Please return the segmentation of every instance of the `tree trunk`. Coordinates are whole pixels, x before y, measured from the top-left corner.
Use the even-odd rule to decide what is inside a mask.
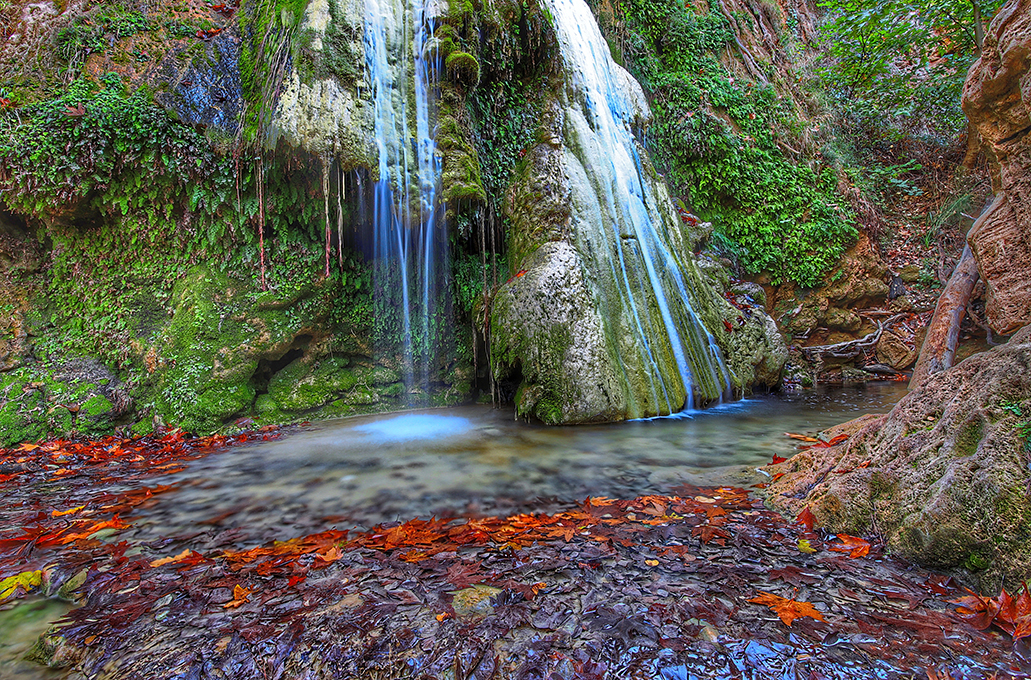
[[[983,49],[984,35],[984,29],[982,16],[980,7],[977,0],[970,0],[973,7],[973,17],[977,54],[979,57]]]
[[[978,279],[977,263],[968,244],[964,249],[963,253],[945,289],[940,297],[927,331],[909,387],[913,389],[926,380],[929,376],[947,369],[953,365],[961,324],[974,287]]]

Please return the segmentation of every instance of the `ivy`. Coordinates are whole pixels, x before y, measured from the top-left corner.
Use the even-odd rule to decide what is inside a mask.
[[[798,115],[789,102],[780,98],[772,87],[742,80],[724,68],[717,55],[734,40],[727,18],[712,12],[698,13],[673,0],[622,0],[608,29],[628,67],[649,94],[655,119],[648,136],[649,150],[676,194],[686,197],[695,213],[714,223],[716,230],[735,244],[741,265],[750,273],[767,271],[775,283],[788,278],[804,286],[815,286],[856,237],[851,212],[837,201],[835,172],[816,163],[788,161],[778,144],[778,135],[798,130]]]

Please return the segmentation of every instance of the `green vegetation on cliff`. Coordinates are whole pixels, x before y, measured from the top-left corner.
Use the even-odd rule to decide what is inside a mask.
[[[649,147],[675,195],[683,196],[700,216],[713,222],[718,233],[734,242],[743,268],[752,273],[767,271],[775,282],[786,278],[807,286],[815,286],[857,236],[851,211],[836,193],[837,177],[835,170],[816,159],[793,158],[786,155],[787,139],[805,122],[800,111],[769,82],[755,82],[730,70],[721,62],[720,55],[733,47],[734,34],[727,18],[711,10],[700,12],[668,0],[622,0],[609,22],[603,22],[617,57],[621,57],[648,93],[655,120],[649,132]]]

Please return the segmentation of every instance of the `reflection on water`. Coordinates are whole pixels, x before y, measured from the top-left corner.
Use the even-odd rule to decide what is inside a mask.
[[[475,406],[440,411],[361,417],[318,423],[290,433],[279,440],[241,447],[195,462],[177,477],[188,486],[159,500],[145,532],[186,533],[200,521],[208,526],[233,527],[242,543],[270,535],[285,539],[328,523],[341,528],[416,517],[509,513],[566,506],[589,496],[629,497],[666,490],[681,483],[746,485],[755,481],[753,469],[770,461],[774,455],[790,456],[796,445],[783,432],[813,433],[868,412],[886,412],[906,391],[900,383],[881,383],[847,388],[830,388],[763,396],[673,418],[594,426],[554,427],[515,421],[511,411]]]
[[[377,444],[416,440],[428,440],[452,436],[468,432],[473,426],[472,421],[464,417],[441,415],[433,413],[399,415],[354,426],[342,434],[342,438],[351,437],[355,432],[367,435],[366,443],[373,443]]]

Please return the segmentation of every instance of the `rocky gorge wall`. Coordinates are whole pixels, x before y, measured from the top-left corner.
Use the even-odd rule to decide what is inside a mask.
[[[533,3],[432,4],[440,61],[437,140],[443,170],[442,195],[451,226],[449,298],[458,330],[452,347],[434,364],[432,394],[414,394],[402,379],[398,320],[370,275],[366,207],[374,178],[370,102],[362,35],[365,4],[354,0],[260,3],[245,1],[239,6],[200,3],[65,3],[61,8],[16,2],[3,9],[5,37],[0,53],[0,116],[11,141],[0,147],[3,320],[0,428],[7,443],[72,432],[96,435],[121,426],[141,432],[162,424],[209,432],[240,419],[276,422],[399,408],[409,403],[454,403],[490,390],[491,376],[518,389],[520,412],[551,422],[609,420],[664,411],[640,396],[645,367],[630,381],[612,351],[612,339],[627,336],[599,299],[604,288],[587,265],[604,241],[570,224],[594,225],[587,211],[601,189],[581,178],[592,159],[571,129],[570,72],[562,65],[549,9]],[[733,283],[722,264],[696,268],[693,251],[703,246],[707,232],[679,215],[643,152],[661,223],[690,288],[691,304],[726,360],[736,393],[777,385],[785,351],[756,287]],[[549,311],[529,312],[522,302],[554,298],[565,300]],[[641,132],[650,123],[645,103],[638,116]],[[544,102],[533,94],[542,88],[557,94]]]
[[[1031,281],[1027,267],[1031,259],[1031,141],[1027,136],[1031,128],[1031,12],[1026,2],[1011,1],[1006,3],[992,22],[985,37],[983,54],[970,70],[963,92],[963,109],[985,145],[992,164],[994,200],[973,226],[967,238],[978,264],[979,273],[986,286],[986,317],[993,330],[1007,336],[1031,321]]]
[[[992,165],[995,196],[967,234],[985,287],[987,322],[1000,334],[1012,335],[1008,341],[925,378],[886,415],[868,416],[824,432],[827,442],[838,434],[849,435],[846,443],[811,448],[768,470],[776,476],[769,486],[768,502],[783,511],[796,513],[808,506],[821,526],[836,532],[858,533],[873,530],[882,535],[889,549],[908,559],[934,567],[959,569],[985,592],[996,592],[1002,583],[1014,590],[1031,575],[1031,298],[1026,267],[1031,226],[1028,210],[1028,103],[1026,83],[1031,82],[1031,3],[1015,0],[1005,4],[988,27],[982,55],[967,74],[962,105],[986,145]]]

